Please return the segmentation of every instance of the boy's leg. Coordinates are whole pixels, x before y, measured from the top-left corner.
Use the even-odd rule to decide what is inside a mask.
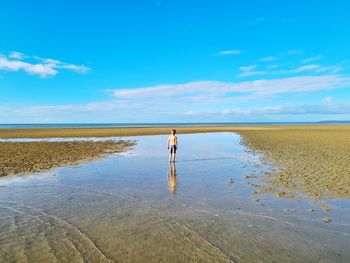
[[[168,147],[169,153],[169,164],[172,160],[172,147],[171,145],[169,149]]]
[[[173,154],[172,161],[175,162],[177,148],[174,144],[173,149]]]

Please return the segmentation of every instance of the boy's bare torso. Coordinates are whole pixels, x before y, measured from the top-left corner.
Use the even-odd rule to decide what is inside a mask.
[[[177,140],[176,136],[172,135],[170,135],[168,139],[169,145],[177,145]]]

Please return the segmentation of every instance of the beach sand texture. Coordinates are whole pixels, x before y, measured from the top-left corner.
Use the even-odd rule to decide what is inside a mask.
[[[261,190],[272,191],[280,196],[278,197],[291,196],[298,191],[319,198],[350,198],[350,125],[326,125],[324,126],[303,126],[281,127],[258,131],[254,130],[247,130],[239,132],[243,137],[246,144],[251,148],[260,151],[266,160],[270,161],[277,166],[279,170],[271,173],[267,173],[264,179],[270,186],[266,188],[262,186]],[[292,193],[287,193],[283,190],[290,190]]]
[[[107,155],[113,153],[121,152],[133,145],[133,142],[124,140],[126,141],[110,142],[33,142],[0,142],[0,176],[29,173],[44,171],[60,166],[66,166],[82,162],[90,161]]]
[[[272,125],[270,126],[207,126],[177,127],[177,134],[232,131],[241,135],[245,144],[252,149],[262,153],[266,161],[272,162],[279,169],[275,172],[267,173],[264,180],[268,183],[267,187],[257,187],[262,191],[271,191],[282,197],[292,197],[294,192],[302,190],[303,193],[320,198],[332,197],[341,198],[350,198],[350,125]],[[41,143],[2,143],[0,174],[4,175],[9,174],[46,170],[53,167],[70,164],[83,160],[105,156],[106,151],[120,151],[130,146],[130,142],[122,145],[105,142]],[[168,134],[171,127],[125,127],[121,128],[72,128],[50,129],[0,129],[0,138],[35,138],[70,137],[91,137],[126,136]]]
[[[213,134],[179,135],[181,153],[176,171],[168,167],[165,141],[167,136],[151,136],[131,138],[138,141],[129,157],[114,156],[74,167],[59,169],[53,173],[20,177],[1,177],[0,207],[0,262],[49,262],[53,261],[70,262],[278,262],[349,262],[350,254],[349,249],[348,203],[332,207],[333,211],[325,211],[322,206],[318,207],[322,200],[312,203],[308,197],[303,200],[284,200],[268,194],[253,196],[253,191],[259,191],[261,186],[247,185],[249,181],[263,186],[260,173],[266,171],[260,156],[276,165],[276,172],[264,176],[272,193],[308,191],[299,175],[290,174],[296,184],[292,186],[283,184],[283,180],[274,180],[291,167],[299,165],[309,166],[315,171],[325,171],[307,162],[320,162],[320,159],[305,159],[320,147],[339,154],[338,147],[327,147],[330,140],[336,133],[339,139],[332,143],[344,145],[349,127],[344,126],[306,127],[286,127],[274,126],[234,131],[241,135],[227,133]],[[69,157],[81,147],[87,147],[87,152],[95,151],[98,146],[102,157],[108,147],[118,147],[122,152],[134,142],[126,141],[125,148],[111,142],[36,142],[31,144],[31,154],[28,158],[34,162],[49,159],[52,152],[65,165],[63,157]],[[12,158],[18,153],[23,154],[30,143],[5,143],[9,148],[0,155],[12,152]],[[167,176],[176,176],[179,180],[168,185]],[[202,159],[211,155],[239,158]],[[325,183],[330,177],[319,172],[319,177],[326,176],[320,183]],[[285,162],[291,158],[288,152],[296,156],[290,163]],[[345,190],[346,177],[340,176],[338,180],[343,180]],[[174,194],[174,184],[178,184],[176,198]],[[341,195],[332,189],[327,194]],[[228,182],[229,177],[234,179],[234,185]],[[327,159],[328,155],[321,151],[322,157]],[[244,178],[254,174],[259,178]],[[275,152],[277,147],[283,153]],[[73,144],[71,151],[66,149]],[[317,193],[319,185],[313,191]]]

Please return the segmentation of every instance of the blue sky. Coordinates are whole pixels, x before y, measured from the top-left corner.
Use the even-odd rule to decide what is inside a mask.
[[[193,1],[171,0],[137,1],[26,1],[6,0],[0,2],[0,123],[85,122],[152,122],[293,121],[350,120],[350,1],[251,1]]]

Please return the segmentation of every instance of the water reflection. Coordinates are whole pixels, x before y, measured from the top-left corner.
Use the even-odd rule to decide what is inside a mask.
[[[168,164],[168,157],[164,147],[165,135],[128,138],[138,142],[131,151],[91,162],[30,176],[12,176],[0,178],[0,262],[190,262],[312,262],[350,262],[350,203],[346,200],[332,200],[332,211],[325,211],[310,200],[284,200],[271,195],[256,194],[254,185],[263,184],[258,178],[264,170],[258,155],[253,154],[240,143],[240,136],[230,133],[199,134],[181,135],[181,154],[176,164]],[[326,217],[333,218],[332,222],[321,221]],[[180,187],[178,183],[178,173],[181,177]]]
[[[176,190],[178,181],[178,179],[176,171],[176,167],[174,162],[170,162],[172,163],[169,163],[168,174],[168,185],[169,191],[173,193],[174,194],[176,194]]]

